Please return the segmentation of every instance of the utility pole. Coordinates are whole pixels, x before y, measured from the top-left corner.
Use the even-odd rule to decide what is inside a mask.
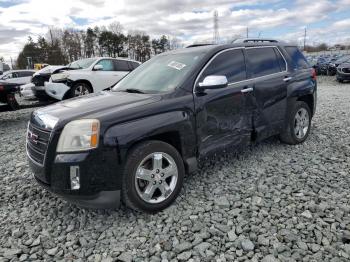
[[[219,33],[218,16],[218,11],[216,10],[215,9],[214,14],[213,20],[214,26],[213,39],[213,43],[216,44],[219,42]]]
[[[11,65],[11,69],[13,70],[14,69],[13,66],[13,62],[12,57],[10,57]]]
[[[303,50],[305,51],[306,44],[306,40],[307,30],[305,26],[304,35],[304,46]]]
[[[247,26],[246,31],[246,37],[249,38],[249,28]]]

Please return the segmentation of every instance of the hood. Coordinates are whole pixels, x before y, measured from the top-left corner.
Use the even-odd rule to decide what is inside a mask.
[[[135,109],[142,110],[142,106],[161,100],[160,95],[140,94],[121,92],[104,91],[99,93],[79,97],[60,102],[54,104],[37,110],[33,112],[32,119],[38,125],[42,127],[48,127],[43,119],[55,119],[57,122],[57,126],[63,125],[72,120],[84,118],[96,118],[102,120],[106,118],[118,118],[119,113]]]
[[[350,63],[348,62],[344,63],[343,63],[338,66],[341,68],[350,68]]]
[[[66,66],[58,66],[54,65],[50,65],[48,66],[47,66],[36,72],[35,72],[33,76],[39,75],[42,74],[51,74],[55,71],[59,69],[61,69],[65,67]]]

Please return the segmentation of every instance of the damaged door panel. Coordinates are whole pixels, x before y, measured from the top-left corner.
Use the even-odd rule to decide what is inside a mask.
[[[254,81],[253,85],[254,91],[254,95],[256,99],[256,108],[254,111],[253,122],[256,134],[256,139],[258,141],[279,133],[283,125],[286,113],[287,103],[287,89],[290,79],[286,63],[276,47],[255,47],[246,49],[249,70],[248,74]],[[262,52],[262,48],[265,50]]]
[[[235,146],[240,146],[249,143],[252,130],[252,123],[251,119],[253,110],[252,99],[248,99],[252,94],[253,86],[245,80],[247,76],[243,49],[233,49],[217,54],[208,64],[198,79],[199,84],[206,76],[215,75],[221,75],[226,76],[229,82],[227,87],[220,89],[206,90],[195,93],[195,103],[197,118],[197,127],[199,146],[198,150],[200,155],[204,155]]]

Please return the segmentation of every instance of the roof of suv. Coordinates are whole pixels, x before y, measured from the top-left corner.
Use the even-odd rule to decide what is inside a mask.
[[[211,52],[217,52],[225,49],[243,47],[249,47],[270,46],[295,46],[297,45],[281,42],[243,42],[239,43],[223,44],[216,45],[210,44],[202,45],[196,45],[190,46],[187,48],[179,49],[172,51],[169,52],[173,54],[180,53],[190,53],[194,51],[194,50],[199,51],[203,51],[204,53]]]

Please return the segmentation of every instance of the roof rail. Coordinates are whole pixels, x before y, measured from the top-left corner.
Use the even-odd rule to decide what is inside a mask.
[[[238,39],[233,41],[232,43],[250,43],[248,42],[257,43],[267,42],[274,43],[278,43],[279,41],[274,39],[270,39],[256,38],[248,38],[244,39]]]
[[[213,45],[215,44],[209,43],[205,43],[199,44],[201,43],[197,44],[193,44],[186,47],[187,48],[197,47],[204,46]]]

